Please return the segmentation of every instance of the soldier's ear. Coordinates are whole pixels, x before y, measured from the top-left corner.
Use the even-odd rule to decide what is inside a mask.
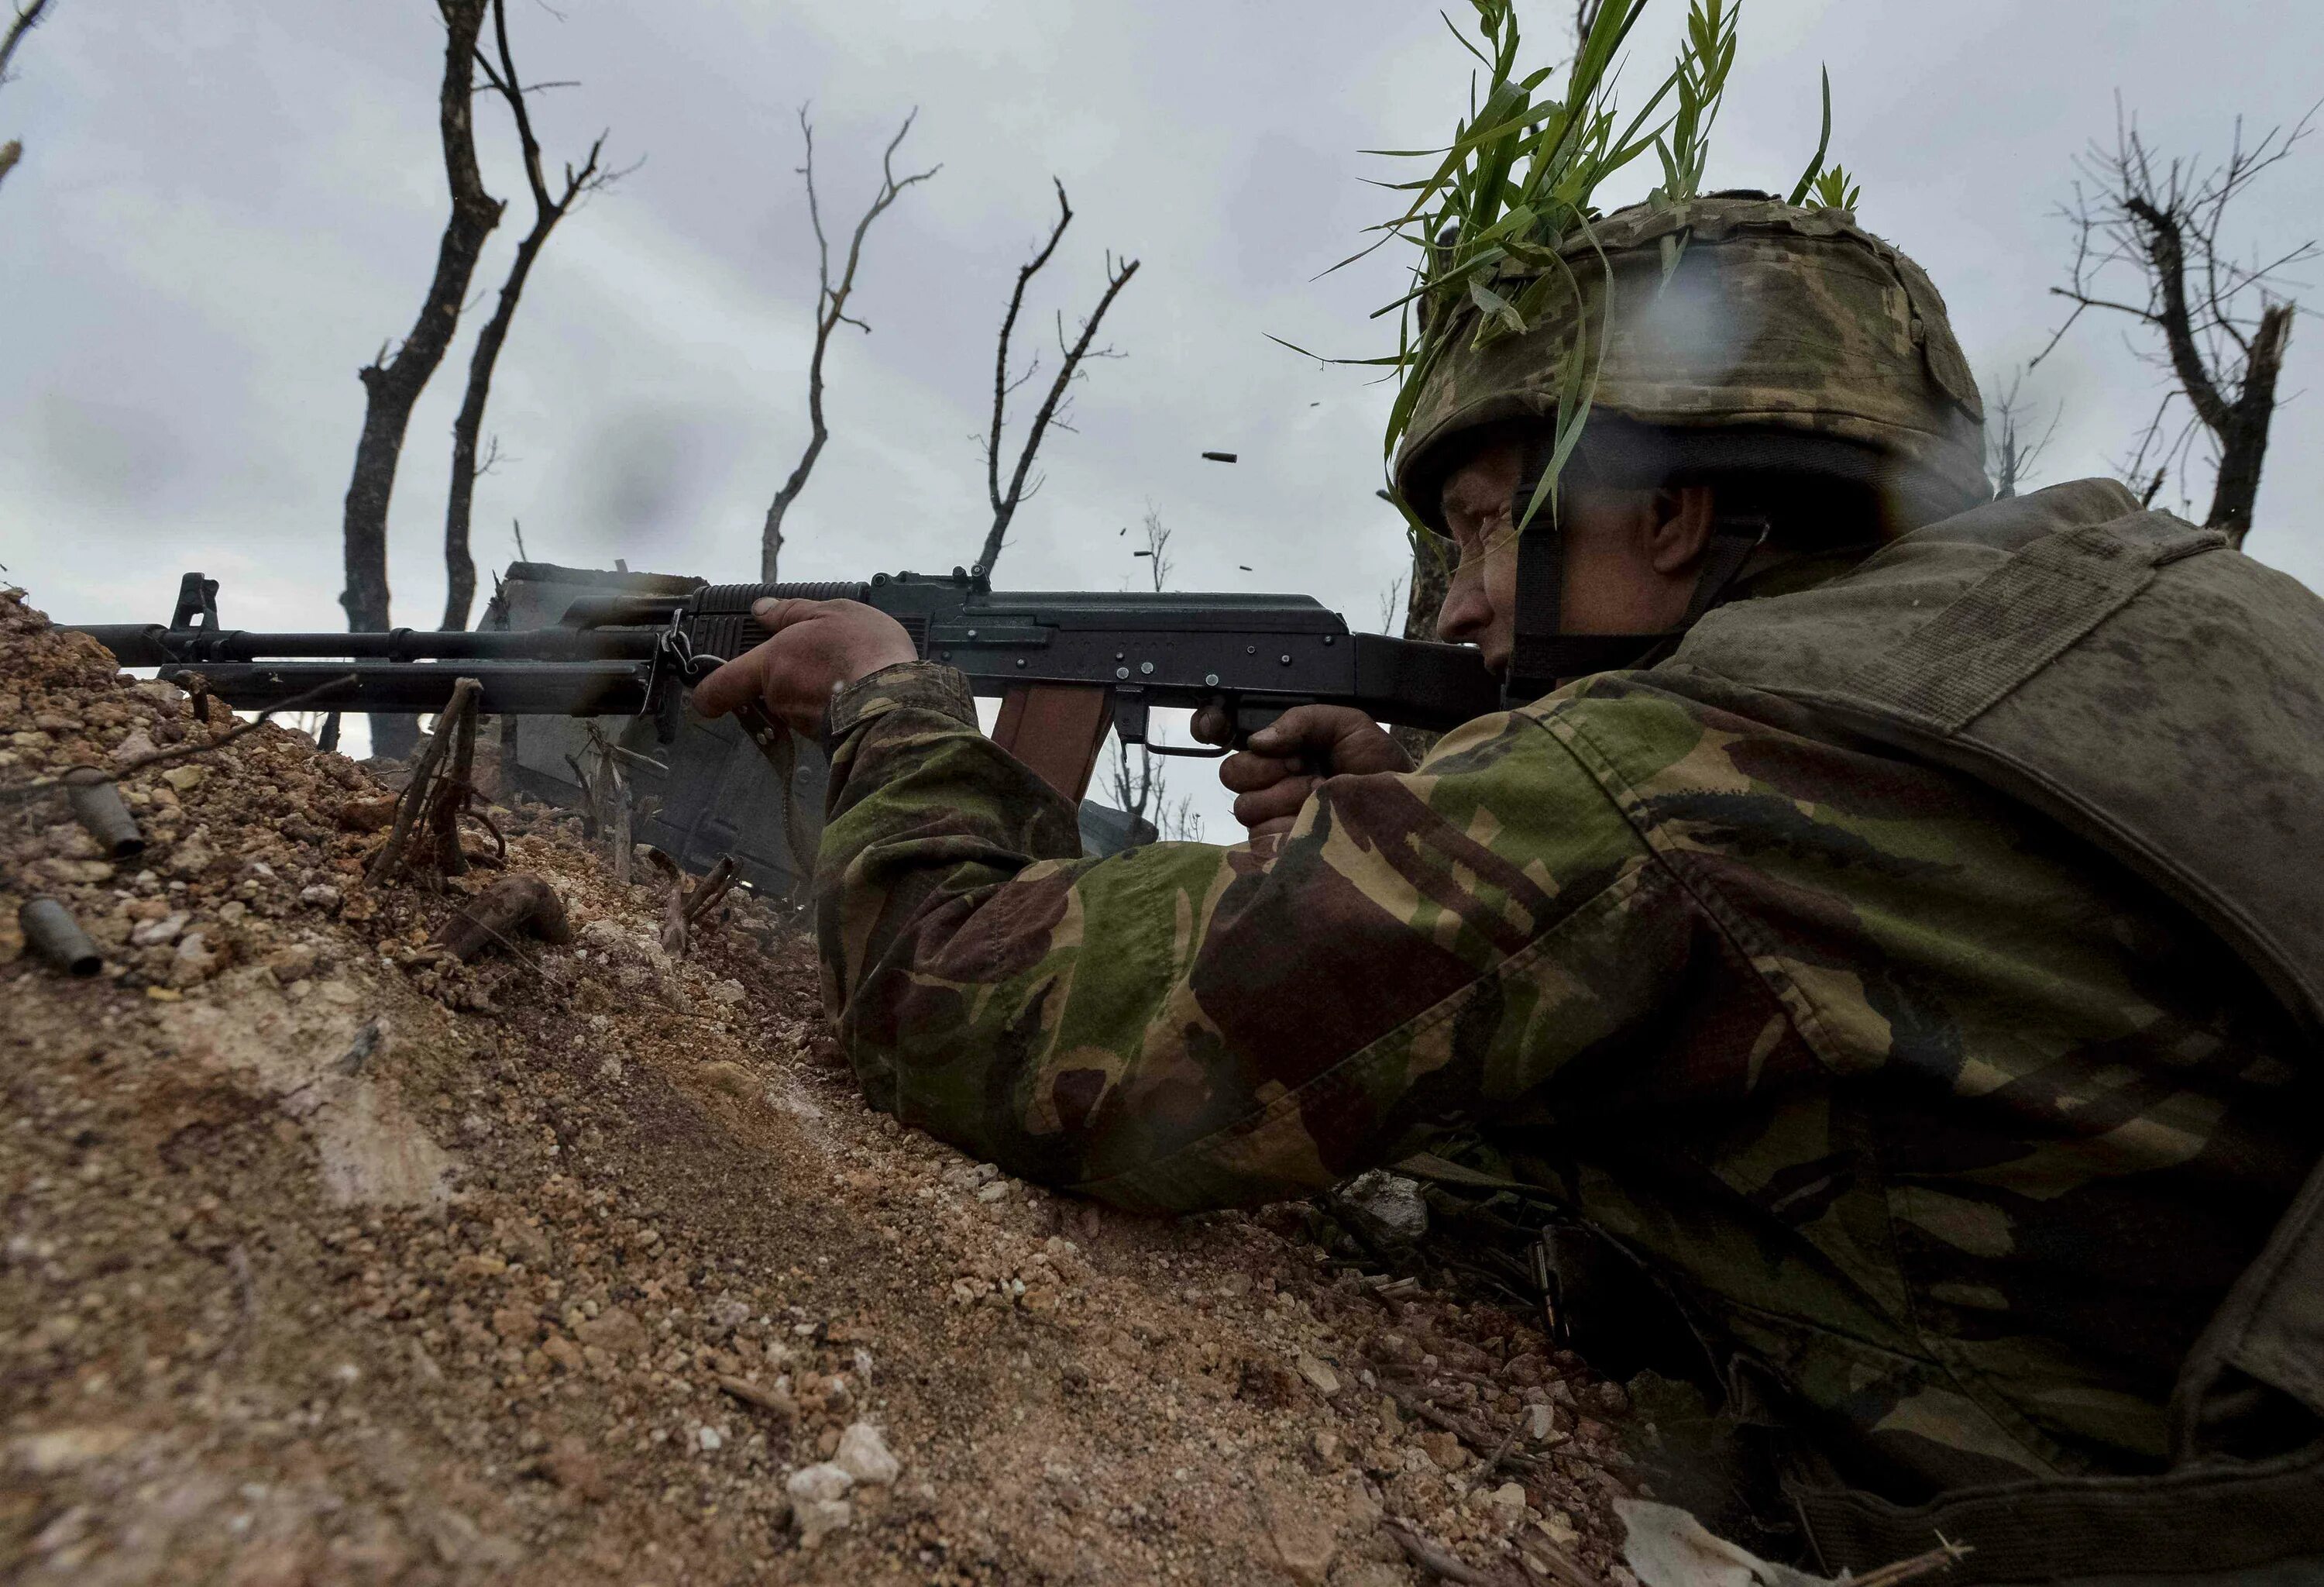
[[[1701,483],[1660,488],[1652,494],[1646,550],[1655,572],[1667,575],[1683,572],[1692,567],[1707,546],[1716,517],[1714,487]]]

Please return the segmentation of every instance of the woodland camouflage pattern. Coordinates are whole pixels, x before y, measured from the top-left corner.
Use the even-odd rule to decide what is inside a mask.
[[[1935,521],[1983,502],[1992,494],[1983,466],[1981,401],[1936,287],[1916,263],[1836,210],[1798,208],[1767,198],[1703,198],[1665,208],[1635,206],[1613,214],[1562,250],[1581,286],[1594,347],[1603,322],[1609,272],[1615,310],[1591,401],[1596,411],[1674,430],[1751,429],[1837,438],[1871,448],[1895,470],[1887,482],[1906,526]],[[1544,314],[1528,332],[1477,346],[1459,334],[1416,400],[1394,468],[1406,501],[1433,509],[1433,494],[1419,479],[1424,458],[1442,441],[1484,422],[1554,415],[1575,318],[1572,309]],[[1676,267],[1665,275],[1665,247],[1678,249]]]
[[[1962,778],[1831,741],[1780,700],[1636,673],[1603,675],[1448,734],[1416,773],[1330,779],[1277,852],[1176,843],[1081,861],[1073,809],[982,735],[957,674],[917,663],[868,678],[843,696],[817,889],[827,1001],[872,1102],[1016,1173],[1131,1207],[1181,1211],[1306,1195],[1462,1130],[1508,1167],[1660,1264],[1695,1306],[1811,1408],[1806,1420],[1854,1481],[1898,1497],[2020,1475],[2151,1472],[2164,1463],[2166,1397],[2190,1344],[2314,1159],[2319,1110],[2272,1001],[2209,935],[2074,837]]]

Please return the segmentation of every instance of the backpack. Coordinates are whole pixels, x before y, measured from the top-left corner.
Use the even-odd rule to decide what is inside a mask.
[[[2314,1042],[2324,1038],[2324,599],[2228,547],[2224,536],[2141,507],[2119,484],[2090,479],[1987,505],[1901,537],[1846,577],[1794,595],[1730,604],[1704,616],[1654,678],[1683,693],[1692,674],[1782,697],[1839,729],[1970,776],[2093,842],[2192,913],[2247,963]],[[2172,1398],[2172,1465],[2155,1477],[2035,1480],[1952,1491],[1910,1508],[1843,1488],[1794,1482],[1791,1496],[1826,1567],[1862,1569],[1926,1551],[1936,1534],[1975,1549],[1949,1582],[2130,1583],[2324,1581],[2324,1167],[2315,1169],[2183,1362]],[[2240,1441],[2257,1425],[2273,1430],[2266,1458],[2241,1458]]]

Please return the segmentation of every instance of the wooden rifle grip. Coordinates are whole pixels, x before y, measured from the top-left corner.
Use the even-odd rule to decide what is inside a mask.
[[[1078,804],[1083,799],[1111,720],[1111,688],[1102,686],[1067,684],[1026,684],[1006,690],[991,737],[996,745],[1019,761],[1069,801]]]

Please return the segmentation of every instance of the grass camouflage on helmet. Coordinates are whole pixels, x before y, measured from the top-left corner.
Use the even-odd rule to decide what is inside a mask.
[[[1536,318],[1524,334],[1484,339],[1459,333],[1475,316],[1456,311],[1443,350],[1411,392],[1394,469],[1398,493],[1422,523],[1436,529],[1434,498],[1460,437],[1480,427],[1525,419],[1558,426],[1576,366],[1587,361],[1593,409],[1664,436],[1662,455],[1674,472],[1865,473],[1888,503],[1890,519],[1906,529],[1952,514],[1990,497],[1981,452],[1982,403],[1936,289],[1918,265],[1839,210],[1799,207],[1764,195],[1716,195],[1622,209],[1568,240],[1569,254],[1592,269],[1575,272],[1580,291]],[[1681,260],[1665,273],[1665,243],[1684,238]]]
[[[1747,471],[1873,473],[1908,525],[1985,500],[1978,397],[1933,286],[1912,262],[1853,224],[1857,188],[1846,171],[1828,165],[1831,95],[1824,79],[1820,143],[1785,201],[1760,193],[1702,195],[1711,136],[1735,57],[1738,8],[1731,0],[1693,0],[1674,63],[1635,114],[1617,113],[1616,59],[1648,0],[1612,0],[1596,8],[1554,97],[1544,92],[1553,69],[1522,72],[1516,0],[1471,0],[1482,49],[1454,33],[1483,69],[1467,114],[1442,149],[1378,152],[1434,162],[1425,177],[1394,185],[1409,197],[1371,247],[1399,237],[1419,250],[1410,289],[1378,313],[1400,315],[1397,351],[1362,362],[1394,369],[1398,385],[1384,432],[1393,497],[1419,528],[1433,528],[1445,443],[1478,426],[1524,419],[1545,430],[1519,523],[1549,500],[1593,410],[1674,431],[1697,476],[1740,459]],[[1596,199],[1603,185],[1652,150],[1662,176],[1644,202],[1606,217]],[[1712,431],[1740,432],[1712,446]]]

